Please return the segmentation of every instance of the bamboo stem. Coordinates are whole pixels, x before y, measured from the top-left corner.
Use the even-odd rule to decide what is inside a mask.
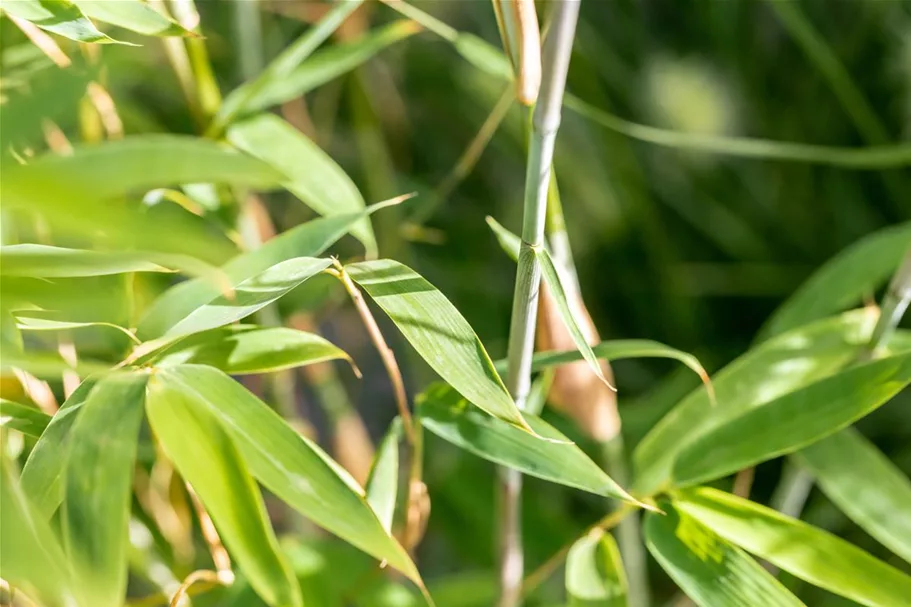
[[[561,108],[580,4],[579,0],[563,0],[554,7],[554,20],[550,35],[544,45],[542,66],[543,70],[540,94],[533,115],[526,178],[521,249],[519,255],[508,348],[508,368],[506,385],[520,409],[524,409],[530,386],[530,377],[541,272],[533,249],[543,245],[548,190],[555,140],[561,119]],[[522,550],[520,501],[521,495],[521,474],[513,470],[503,469],[500,474],[499,535],[500,607],[514,607],[520,604],[524,568]]]
[[[880,307],[880,316],[874,329],[868,349],[872,353],[886,345],[899,324],[911,301],[911,249],[909,249],[889,285]]]

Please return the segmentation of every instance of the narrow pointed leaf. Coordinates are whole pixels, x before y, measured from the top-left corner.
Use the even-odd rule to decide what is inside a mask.
[[[797,607],[804,605],[748,555],[675,506],[661,503],[665,515],[648,513],[644,524],[646,545],[659,564],[694,602],[702,607],[745,607],[749,606],[780,607]]]
[[[911,480],[881,452],[853,428],[846,428],[800,451],[794,456],[799,464],[813,475],[816,482],[828,498],[851,519],[872,536],[906,561],[911,563]]]
[[[418,397],[416,402],[423,427],[445,440],[482,458],[545,480],[600,495],[622,500],[639,505],[627,492],[616,483],[576,445],[571,443],[563,434],[536,416],[526,415],[527,421],[536,434],[548,440],[542,440],[506,422],[482,413],[474,408],[451,387],[439,382]]]
[[[16,430],[32,437],[39,438],[50,422],[52,418],[35,407],[22,404],[0,398],[0,427]]]
[[[24,315],[20,313],[16,316],[18,323],[18,328],[24,331],[64,331],[82,328],[95,327],[105,327],[116,330],[135,340],[135,338],[129,330],[116,324],[103,322],[79,322],[61,321],[48,318],[29,316]]]
[[[676,486],[686,486],[722,477],[772,458],[798,450],[845,427],[879,407],[911,383],[911,352],[885,358],[854,367],[758,406],[686,443],[674,466],[673,481]]]
[[[713,377],[712,382],[718,404],[712,406],[706,387],[701,387],[689,394],[654,427],[637,446],[633,458],[637,473],[636,489],[644,494],[651,494],[670,481],[674,463],[686,442],[741,415],[750,410],[833,374],[855,359],[868,340],[876,320],[876,314],[866,310],[859,310],[808,325],[765,342],[731,363]]]
[[[154,381],[165,382],[174,389],[182,391],[186,398],[210,411],[226,429],[254,477],[274,494],[317,524],[378,559],[384,560],[417,583],[421,583],[417,569],[401,545],[385,531],[364,497],[363,491],[345,470],[308,439],[297,433],[276,413],[236,382],[219,371],[208,366],[186,365],[157,371]]]
[[[870,606],[903,605],[911,594],[911,577],[880,561],[866,552],[827,532],[773,510],[727,493],[707,488],[698,488],[680,492],[675,498],[675,506],[693,517],[722,537],[799,578],[861,604]]]
[[[349,265],[345,268],[353,280],[366,290],[373,299],[393,321],[408,341],[429,365],[449,384],[476,406],[492,415],[519,427],[528,428],[522,416],[508,392],[481,342],[468,323],[444,295],[418,274],[406,266],[391,260],[378,260]]]
[[[139,33],[154,36],[180,36],[190,34],[187,30],[175,22],[169,19],[140,0],[74,0],[75,4],[89,17]]]
[[[493,218],[488,216],[486,220],[501,247],[504,251],[514,262],[518,261],[519,254],[521,246],[521,239],[516,235],[505,228]]]
[[[208,365],[219,369],[230,375],[241,375],[273,372],[326,361],[342,359],[350,361],[350,357],[343,351],[319,335],[283,327],[261,327],[249,325],[239,325],[219,328],[189,336],[153,354],[148,360],[158,367],[174,366],[187,363]]]
[[[627,607],[627,580],[616,542],[610,534],[599,529],[576,541],[567,555],[565,581],[569,607]]]
[[[168,330],[164,337],[177,337],[220,327],[242,319],[274,302],[308,279],[330,266],[332,260],[302,257],[288,260],[280,263],[259,274],[236,285],[230,298],[223,295],[195,310]]]
[[[8,276],[26,276],[50,278],[96,276],[132,272],[170,272],[171,270],[158,264],[143,256],[128,252],[112,252],[71,249],[35,244],[21,244],[0,247],[0,274]]]
[[[111,365],[88,359],[81,358],[74,367],[54,352],[12,352],[4,352],[0,362],[0,375],[5,376],[11,374],[11,369],[21,369],[41,378],[60,376],[63,372],[74,371],[81,375],[86,375],[94,373],[102,373],[108,371]]]
[[[399,444],[402,433],[402,423],[400,418],[396,417],[392,422],[377,450],[373,464],[366,485],[366,499],[374,511],[387,532],[391,533],[397,496],[399,479]]]
[[[115,43],[115,41],[98,30],[79,8],[69,0],[8,0],[3,3],[3,10],[14,16],[28,21],[45,30],[78,42],[91,43]]]
[[[284,187],[319,214],[326,216],[361,212],[365,207],[364,199],[351,179],[329,155],[297,129],[277,116],[270,114],[263,114],[231,126],[227,132],[227,139],[239,149],[263,161],[288,176],[289,180],[282,183]],[[375,256],[376,242],[368,217],[363,217],[352,226],[351,233],[363,243],[369,256]]]
[[[298,584],[281,552],[269,520],[260,491],[232,440],[210,410],[184,391],[181,385],[154,379],[150,381],[146,407],[150,423],[165,453],[185,480],[193,487],[205,507],[232,557],[254,589],[267,604],[279,607],[296,607],[302,604]]]
[[[114,374],[101,380],[92,390],[71,430],[65,469],[65,495],[61,510],[63,542],[76,579],[82,604],[97,607],[121,607],[126,595],[127,565],[133,472],[147,379],[147,374]]]

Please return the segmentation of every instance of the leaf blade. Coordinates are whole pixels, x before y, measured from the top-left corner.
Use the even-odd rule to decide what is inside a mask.
[[[367,501],[376,514],[387,533],[391,533],[397,497],[399,477],[399,444],[402,434],[402,423],[400,418],[396,417],[391,423],[382,441],[376,451],[376,455],[367,480],[365,489]]]
[[[78,42],[91,43],[114,43],[118,42],[100,32],[77,6],[68,0],[16,0],[11,2],[4,2],[3,9],[11,15],[28,21],[45,30]]]
[[[567,555],[565,579],[566,592],[569,600],[568,607],[626,607],[628,590],[626,576],[616,542],[610,534],[599,529],[579,539],[572,547]]]
[[[89,17],[145,35],[156,36],[182,36],[190,34],[186,29],[139,0],[73,0],[76,5]]]
[[[14,402],[0,397],[0,427],[13,429],[38,439],[50,423],[52,418],[37,408]]]

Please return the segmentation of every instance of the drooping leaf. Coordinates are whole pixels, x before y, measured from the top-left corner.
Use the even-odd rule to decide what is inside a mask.
[[[345,269],[354,281],[363,288],[393,321],[408,341],[438,374],[477,407],[518,427],[527,429],[527,425],[495,369],[483,345],[468,323],[444,295],[418,274],[406,266],[391,260],[376,260],[348,265]]]
[[[276,168],[289,178],[283,186],[319,214],[326,216],[362,212],[365,207],[364,199],[353,182],[335,161],[317,145],[289,123],[272,114],[263,114],[230,126],[227,132],[227,139],[236,147]],[[376,241],[368,217],[362,217],[352,227],[350,232],[364,244],[369,256],[376,256]]]
[[[155,262],[153,255],[121,251],[99,251],[72,249],[36,244],[21,244],[0,247],[0,274],[8,276],[25,276],[51,278],[97,276],[133,272],[169,272],[174,271]]]
[[[118,42],[100,32],[78,7],[69,0],[13,0],[3,2],[3,10],[12,15],[30,22],[45,30],[76,41],[87,43],[114,43]]]
[[[768,338],[860,303],[864,295],[872,293],[880,286],[887,282],[911,244],[911,222],[901,225],[889,227],[866,236],[842,251],[823,265],[783,304],[779,307],[760,332],[760,339]]]
[[[374,511],[387,532],[391,532],[398,490],[399,474],[399,444],[402,433],[402,423],[400,418],[396,417],[392,422],[377,450],[376,455],[366,485],[366,499]]]
[[[638,444],[633,458],[637,473],[636,489],[644,494],[651,494],[670,481],[674,463],[686,442],[741,415],[750,410],[833,374],[852,361],[866,344],[876,321],[876,314],[866,310],[858,310],[812,324],[767,341],[731,363],[713,377],[712,383],[718,403],[713,407],[705,387],[699,388],[687,396],[658,423]]]
[[[567,555],[565,581],[569,607],[627,607],[627,581],[617,544],[610,534],[598,529],[575,542]]]
[[[13,429],[36,438],[40,437],[52,418],[35,407],[21,404],[0,397],[0,427]]]
[[[506,422],[478,411],[448,385],[439,383],[432,386],[416,399],[418,413],[425,428],[445,440],[478,456],[493,462],[548,481],[640,505],[577,446],[573,444],[560,432],[536,416],[526,414],[527,421],[534,432],[548,440],[542,440]]]
[[[129,330],[116,324],[103,322],[76,322],[60,321],[49,318],[32,316],[28,316],[23,313],[19,313],[16,317],[18,324],[18,328],[24,331],[64,331],[82,328],[95,327],[107,327],[119,331],[127,336],[132,340],[136,339]]]
[[[189,32],[177,23],[169,19],[140,0],[73,0],[76,5],[89,17],[142,34],[154,36],[186,36]]]
[[[730,494],[707,488],[696,488],[682,491],[675,498],[676,507],[696,519],[722,537],[799,578],[867,606],[902,605],[911,595],[911,577],[880,561],[866,552],[827,532],[768,508]]]
[[[45,377],[59,377],[63,372],[74,371],[81,375],[106,372],[110,369],[110,365],[89,359],[80,358],[76,365],[71,365],[56,353],[46,352],[30,352],[4,351],[0,363],[0,375],[5,376],[11,374],[11,369],[20,369],[28,372],[40,378]]]
[[[166,380],[151,380],[146,405],[150,423],[166,455],[199,496],[230,553],[249,582],[266,603],[273,606],[294,607],[302,605],[300,590],[288,564],[281,554],[278,543],[270,523],[260,491],[232,440],[211,411],[183,389],[181,385],[172,385]]]
[[[343,351],[319,335],[284,327],[261,327],[250,325],[235,325],[212,330],[189,336],[153,353],[147,360],[157,367],[175,366],[188,363],[209,365],[232,375],[267,373],[325,361],[342,359],[350,361],[350,357]]]
[[[648,513],[644,524],[646,545],[659,564],[694,602],[702,607],[742,607],[762,605],[768,607],[798,607],[804,605],[749,556],[677,507],[662,502],[661,507],[667,515]]]
[[[100,607],[121,607],[126,595],[129,536],[133,471],[148,375],[144,373],[113,374],[99,381],[89,395],[73,425],[69,436],[64,477],[65,490],[61,513],[64,546],[77,583],[82,604]]]
[[[850,518],[872,536],[906,561],[911,562],[911,481],[886,456],[854,429],[847,428],[797,452],[794,456],[800,466],[808,470],[827,497]]]
[[[778,456],[795,451],[839,430],[881,406],[911,382],[911,353],[904,353],[856,366],[755,407],[687,442],[674,465],[673,483],[678,486],[686,486],[718,478]]]
[[[386,532],[365,499],[362,490],[347,472],[307,438],[297,433],[276,413],[236,382],[219,371],[207,366],[186,365],[159,370],[151,382],[166,382],[170,389],[180,391],[185,398],[209,410],[228,432],[253,476],[274,494],[317,524],[378,559],[384,560],[417,583],[421,583],[417,570],[401,545]]]
[[[331,260],[306,257],[300,257],[281,262],[265,271],[236,285],[230,297],[223,295],[196,309],[169,329],[164,337],[171,338],[200,332],[220,327],[242,319],[250,315],[277,300],[308,279],[330,266]]]

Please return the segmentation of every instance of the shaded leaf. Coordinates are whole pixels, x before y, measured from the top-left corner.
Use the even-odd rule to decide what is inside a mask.
[[[437,383],[416,399],[417,411],[425,428],[445,440],[482,458],[545,480],[639,505],[576,445],[571,443],[563,434],[536,416],[526,415],[530,427],[540,436],[550,440],[542,440],[504,421],[484,414],[469,406],[467,401],[448,385]]]
[[[169,19],[140,0],[72,0],[89,17],[142,34],[156,36],[181,36],[190,33],[177,23]]]
[[[116,324],[104,322],[76,322],[60,321],[49,318],[26,316],[20,313],[16,317],[18,321],[18,328],[25,331],[62,331],[92,327],[106,327],[114,329],[126,335],[132,340],[136,340],[135,336],[127,329]]]
[[[778,607],[794,607],[804,605],[757,563],[742,551],[714,533],[685,512],[662,502],[661,507],[667,515],[648,513],[644,524],[646,545],[651,553],[663,568],[690,598],[702,607],[745,607],[749,606]]]
[[[317,524],[378,559],[384,560],[417,583],[421,583],[419,574],[407,554],[394,538],[388,535],[365,500],[362,490],[346,471],[307,438],[297,433],[276,413],[236,382],[219,371],[207,366],[186,365],[158,371],[152,382],[166,382],[170,389],[181,391],[186,399],[204,407],[216,417],[230,435],[254,477],[274,494]]]
[[[612,536],[600,529],[598,529],[575,542],[567,555],[565,581],[569,607],[625,607],[627,603],[627,582],[618,547]]]
[[[366,484],[366,499],[374,511],[387,532],[391,533],[398,489],[399,475],[399,444],[402,433],[402,423],[400,418],[396,417],[391,423],[387,432],[379,446]]]
[[[126,595],[129,535],[133,472],[147,379],[147,374],[131,373],[111,375],[99,381],[89,395],[71,429],[65,467],[65,490],[61,513],[63,543],[76,580],[82,604],[97,607],[121,607]]]
[[[911,562],[911,481],[881,452],[854,429],[846,428],[796,453],[795,457],[800,466],[808,470],[827,497],[850,518],[872,536],[906,561]]]
[[[302,606],[300,590],[288,564],[282,556],[259,489],[231,439],[209,408],[183,389],[181,384],[153,379],[150,383],[146,406],[150,423],[166,455],[199,496],[217,529],[220,537],[255,590],[269,605],[287,607]]]
[[[870,606],[903,605],[911,594],[911,577],[878,560],[864,551],[829,533],[765,507],[726,493],[706,487],[681,491],[674,499],[677,508],[695,518],[724,538],[801,579],[862,604]]]
[[[319,214],[326,216],[361,212],[365,207],[364,199],[353,182],[335,161],[317,145],[289,123],[272,114],[263,114],[231,126],[227,132],[227,138],[234,145],[245,152],[262,160],[288,176],[289,180],[283,183],[284,187]],[[362,217],[352,227],[350,232],[363,243],[369,256],[376,256],[376,242],[368,217]]]
[[[856,366],[751,409],[687,442],[674,466],[673,481],[675,485],[684,486],[715,479],[806,446],[845,427],[882,405],[911,382],[911,353],[905,353]]]
[[[521,239],[516,235],[505,228],[492,217],[488,216],[486,220],[501,247],[504,251],[514,262],[518,262],[519,253],[521,246]]]
[[[78,7],[69,0],[12,0],[3,3],[3,10],[16,17],[24,19],[45,30],[76,41],[87,43],[114,43],[118,42],[100,32]]]
[[[373,299],[393,321],[408,341],[428,364],[446,381],[476,406],[494,416],[522,428],[528,427],[494,367],[483,345],[468,323],[444,295],[418,274],[406,266],[391,260],[377,260],[348,265],[344,269]]]
[[[35,407],[21,404],[0,398],[0,427],[13,429],[38,439],[51,421],[51,417]]]
[[[50,278],[96,276],[132,272],[169,272],[173,271],[153,261],[150,256],[139,253],[119,251],[97,251],[73,249],[35,244],[20,244],[0,247],[0,274],[10,276],[26,276]]]
[[[94,72],[72,66],[65,69],[53,67],[46,70],[29,79],[27,88],[10,94],[4,91],[7,98],[0,112],[0,137],[4,151],[4,155],[0,157],[4,162],[10,158],[5,153],[9,146],[28,146],[43,140],[43,121],[48,120],[59,123],[75,113],[74,108],[78,106],[79,99],[84,95],[88,84],[95,76]]]
[[[83,375],[107,372],[111,365],[88,359],[80,358],[75,366],[71,365],[55,353],[45,352],[34,353],[30,352],[12,352],[4,352],[0,362],[0,375],[9,375],[12,369],[21,369],[39,377],[56,377],[68,371],[74,371],[78,374]]]

